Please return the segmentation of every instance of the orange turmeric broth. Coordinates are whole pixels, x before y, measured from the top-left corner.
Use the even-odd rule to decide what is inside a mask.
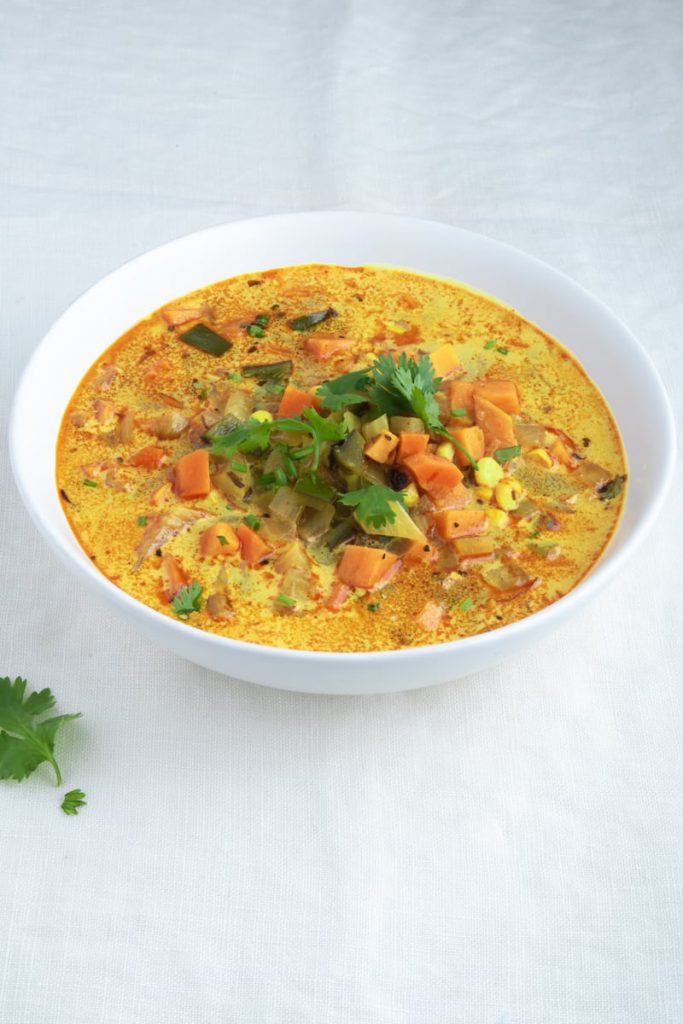
[[[80,544],[103,574],[142,603],[197,628],[245,641],[296,649],[336,651],[392,650],[470,636],[521,619],[564,596],[594,565],[615,531],[623,501],[627,470],[618,430],[601,393],[565,348],[514,311],[459,284],[394,269],[308,265],[234,277],[176,299],[131,328],[88,371],[65,411],[57,449],[57,481],[65,514]]]

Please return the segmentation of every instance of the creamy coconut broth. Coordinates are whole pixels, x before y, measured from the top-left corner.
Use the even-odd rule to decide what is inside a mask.
[[[453,640],[519,620],[565,595],[594,565],[616,528],[624,497],[626,470],[619,434],[606,402],[581,367],[561,345],[510,309],[459,284],[393,269],[307,265],[245,275],[205,287],[170,302],[130,329],[90,368],[66,409],[57,449],[57,481],[66,515],[81,545],[101,572],[140,602],[194,627],[241,640],[296,649],[339,651],[388,650]]]

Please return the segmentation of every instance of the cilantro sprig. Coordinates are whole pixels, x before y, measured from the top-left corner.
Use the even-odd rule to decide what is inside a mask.
[[[33,773],[41,763],[49,763],[54,772],[57,786],[62,784],[62,777],[54,752],[56,736],[63,724],[81,717],[80,713],[59,715],[48,718],[41,717],[55,706],[55,698],[49,689],[31,692],[26,696],[27,681],[19,677],[12,683],[8,677],[1,677],[0,682],[0,779],[12,779],[20,781]]]
[[[201,611],[202,605],[202,588],[197,582],[193,582],[186,586],[182,586],[174,598],[170,602],[172,609],[177,616],[186,619],[191,613]]]
[[[355,508],[357,517],[361,522],[377,529],[394,522],[396,518],[396,513],[391,503],[403,503],[403,497],[401,493],[382,485],[373,484],[365,487],[347,492],[339,498],[341,504]]]
[[[316,391],[323,407],[333,412],[342,411],[351,406],[359,404],[367,400],[366,390],[372,379],[368,370],[359,370],[344,374],[325,382]]]

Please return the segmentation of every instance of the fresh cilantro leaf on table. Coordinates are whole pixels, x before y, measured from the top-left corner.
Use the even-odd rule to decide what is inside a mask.
[[[79,718],[81,713],[60,715],[38,721],[37,719],[53,708],[55,703],[54,697],[49,689],[31,692],[24,700],[28,681],[17,677],[13,684],[8,677],[1,677],[0,682],[0,779],[13,779],[20,781],[32,774],[41,763],[48,762],[54,770],[57,786],[62,784],[61,772],[54,755],[54,749],[57,732],[64,723]]]
[[[74,816],[78,814],[79,808],[87,805],[85,798],[85,793],[79,789],[74,789],[65,794],[62,802],[61,807],[65,814]]]
[[[202,591],[201,587],[196,581],[186,586],[182,586],[175,597],[170,601],[171,607],[175,614],[182,618],[186,618],[194,612],[200,611],[202,606]]]
[[[392,507],[391,502],[403,502],[403,495],[385,486],[374,484],[363,488],[347,492],[339,498],[340,503],[355,508],[360,521],[378,529],[386,524],[395,522],[396,513]]]
[[[344,374],[325,382],[316,391],[323,407],[334,412],[342,411],[348,407],[366,401],[367,397],[365,391],[371,380],[369,370],[360,370]]]

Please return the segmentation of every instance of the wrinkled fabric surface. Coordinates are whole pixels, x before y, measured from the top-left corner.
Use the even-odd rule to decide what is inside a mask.
[[[11,483],[5,437],[9,404],[23,363],[55,317],[88,285],[129,257],[191,230],[250,215],[309,209],[361,209],[427,216],[495,236],[555,264],[609,304],[640,338],[669,386],[679,423],[683,409],[683,189],[683,7],[675,0],[574,2],[425,0],[252,3],[6,0],[0,10],[0,216],[2,388],[0,670],[54,690],[61,710],[84,712],[59,744],[67,786],[85,789],[89,804],[76,819],[63,816],[47,771],[21,784],[0,783],[0,1024],[679,1024],[683,1019],[681,483],[648,541],[608,591],[547,640],[491,670],[450,685],[392,696],[332,698],[283,693],[227,680],[159,651],[80,588],[38,537]]]

